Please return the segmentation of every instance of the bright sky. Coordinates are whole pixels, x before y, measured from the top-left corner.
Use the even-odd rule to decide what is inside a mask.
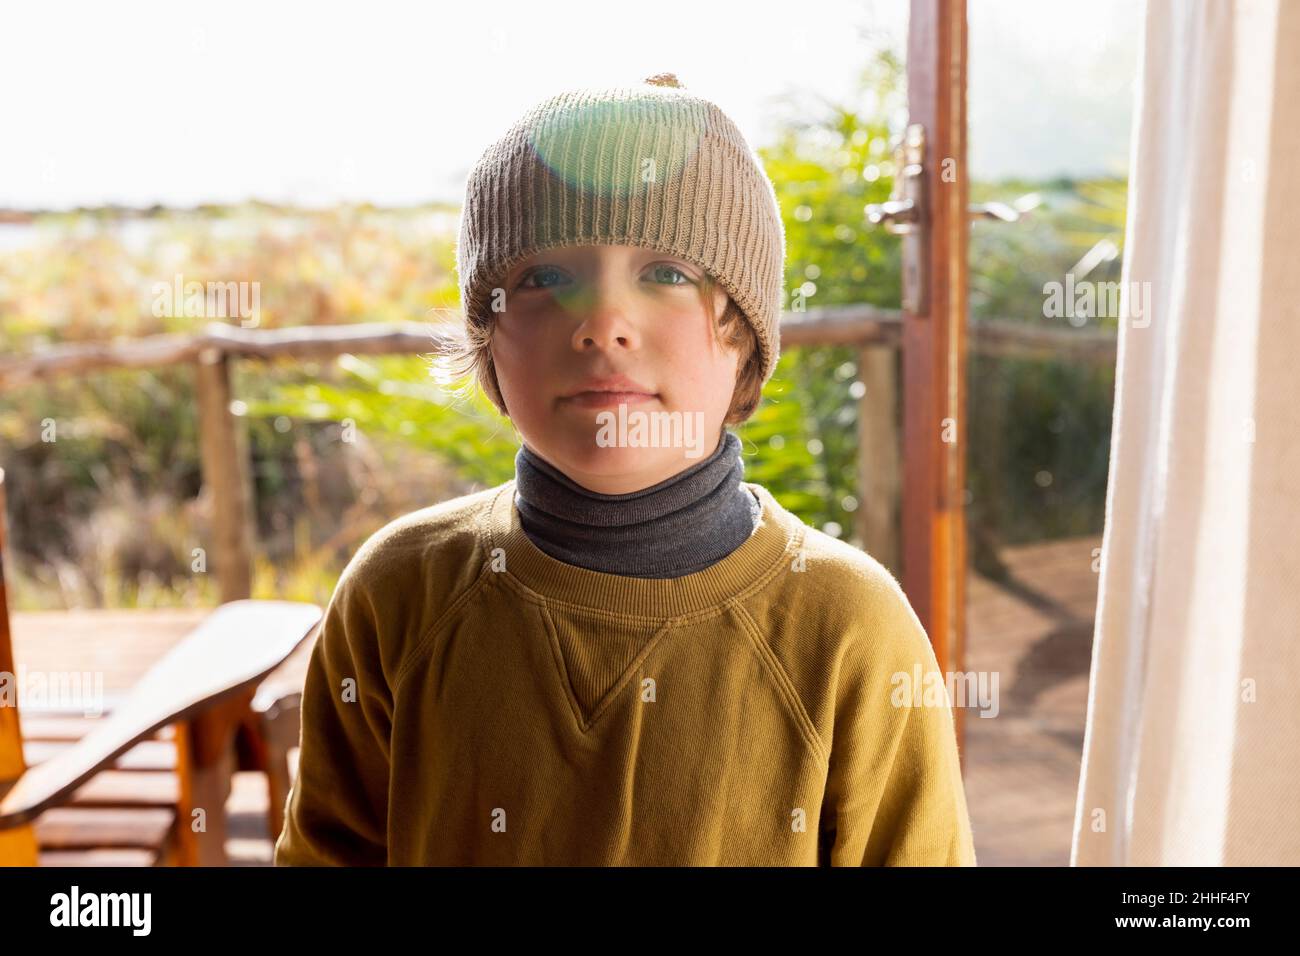
[[[483,148],[533,103],[564,88],[634,82],[654,72],[675,71],[686,86],[720,103],[755,146],[770,139],[773,96],[841,98],[851,87],[870,33],[904,43],[907,0],[801,0],[783,3],[664,0],[649,6],[560,0],[543,4],[497,0],[417,5],[375,0],[346,5],[245,2],[186,4],[155,2],[5,4],[0,14],[0,208],[58,208],[109,203],[185,205],[253,199],[314,205],[363,200],[388,204],[460,199],[466,173]],[[970,0],[972,169],[977,178],[1122,169],[1126,161],[1131,95],[1142,9],[1123,0]]]

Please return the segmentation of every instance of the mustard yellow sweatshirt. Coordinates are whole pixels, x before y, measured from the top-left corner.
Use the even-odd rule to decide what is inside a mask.
[[[972,865],[976,863],[950,708],[909,691],[917,676],[939,672],[927,635],[893,576],[870,555],[806,525],[756,483],[745,483],[762,501],[762,523],[740,548],[704,571],[673,579],[642,579],[587,570],[556,560],[535,546],[521,529],[512,481],[400,517],[367,540],[343,571],[313,650],[304,689],[299,762],[275,852],[276,865]]]

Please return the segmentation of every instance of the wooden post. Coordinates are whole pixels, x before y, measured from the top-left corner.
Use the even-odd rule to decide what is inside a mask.
[[[252,548],[253,532],[251,484],[249,479],[247,443],[242,422],[231,411],[230,358],[217,348],[207,348],[199,353],[195,367],[199,417],[201,465],[205,489],[210,498],[210,570],[215,571],[221,602],[250,598],[252,591]]]
[[[196,364],[202,473],[211,504],[211,552],[222,603],[252,596],[252,548],[253,542],[252,491],[246,435],[242,420],[232,412],[231,358],[215,347],[200,350]],[[241,719],[247,715],[252,692],[177,727],[178,765],[185,767],[186,792],[182,797],[178,827],[192,827],[192,810],[203,808],[207,827],[198,840],[182,832],[179,853],[183,865],[220,866],[226,863],[225,846],[226,830],[225,807],[233,771],[235,734]]]
[[[966,0],[911,0],[908,57],[909,122],[924,128],[924,199],[920,279],[923,305],[913,311],[903,310],[904,378],[903,585],[931,640],[940,669],[945,673],[962,669],[964,656],[966,551],[964,501],[965,480],[966,404],[967,261],[969,221],[966,133]],[[963,708],[953,708],[959,742],[963,727]],[[908,262],[905,249],[904,271],[917,264]]]
[[[899,484],[900,438],[897,420],[897,349],[892,345],[872,345],[861,348],[859,356],[859,379],[866,387],[858,406],[858,483],[860,498],[857,516],[858,532],[863,548],[897,576],[901,576],[897,525]]]

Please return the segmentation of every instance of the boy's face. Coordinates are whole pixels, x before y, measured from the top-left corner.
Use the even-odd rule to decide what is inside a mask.
[[[505,279],[505,310],[498,315],[491,347],[498,383],[512,422],[530,449],[583,487],[599,493],[622,494],[652,486],[707,458],[717,447],[736,382],[739,354],[716,343],[713,329],[727,302],[726,292],[716,286],[707,304],[700,293],[705,271],[690,262],[652,250],[630,246],[592,245],[545,250],[514,266]],[[587,391],[594,380],[622,375],[636,383],[641,394]]]

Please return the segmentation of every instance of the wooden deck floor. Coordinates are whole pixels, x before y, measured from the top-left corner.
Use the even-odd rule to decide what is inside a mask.
[[[965,713],[966,784],[979,865],[1067,865],[1082,746],[1097,577],[1091,570],[1092,549],[1100,546],[1099,536],[1051,542],[1012,550],[1002,555],[1014,578],[1007,587],[973,576],[968,582],[968,652],[964,670],[999,674],[999,714],[990,720],[971,710]],[[147,667],[202,619],[205,610],[36,612],[13,614],[14,653],[20,668],[102,671],[108,701],[127,690]],[[267,827],[266,778],[254,772],[235,775],[229,804],[228,852],[232,865],[270,865],[273,842]],[[286,664],[285,673],[304,674],[308,644]]]
[[[1069,863],[1072,827],[1082,754],[1098,575],[1092,571],[1093,549],[1101,546],[1100,536],[1055,541],[1010,550],[1001,555],[1013,574],[1008,588],[975,576],[968,579],[968,631],[965,670],[999,672],[1000,713],[990,720],[968,710],[964,716],[965,776],[978,862],[982,866],[1008,865],[1065,866]]]

